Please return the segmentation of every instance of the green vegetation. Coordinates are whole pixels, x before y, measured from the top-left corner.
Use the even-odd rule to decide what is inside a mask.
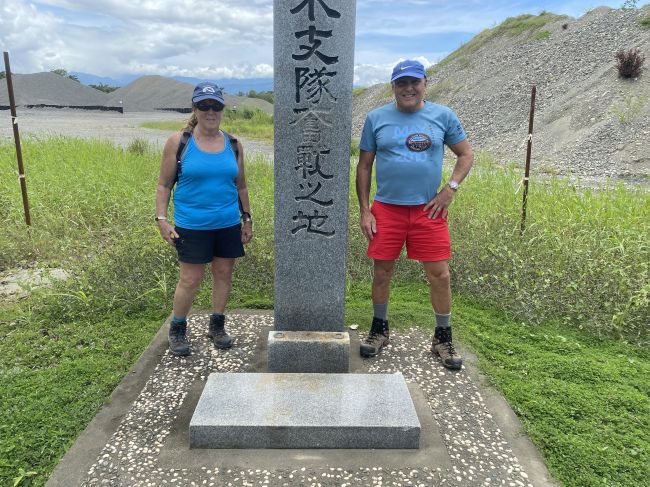
[[[432,101],[438,101],[446,94],[450,93],[453,89],[453,85],[448,81],[444,81],[436,84],[431,84],[427,87],[426,92],[426,99]]]
[[[237,96],[246,96],[250,98],[256,98],[265,100],[272,104],[274,103],[274,91],[268,91],[256,92],[255,90],[251,90],[245,95],[241,91]]]
[[[628,94],[621,102],[610,107],[610,112],[614,114],[622,124],[627,124],[635,120],[640,117],[646,104],[647,104],[648,98],[646,94],[640,94],[636,96]]]
[[[102,83],[98,83],[100,84],[93,84],[87,85],[99,91],[101,91],[105,93],[110,93],[120,88],[116,86],[112,86]]]
[[[646,28],[650,28],[650,15],[647,15],[645,16],[639,20],[639,24],[643,27]]]
[[[68,74],[66,70],[62,68],[58,68],[58,69],[51,70],[50,72],[73,80],[77,82],[79,82],[79,80],[77,76],[72,74]]]
[[[487,156],[481,154],[474,171],[458,193],[450,218],[455,248],[453,263],[456,335],[479,355],[484,371],[508,399],[555,474],[566,486],[642,486],[650,474],[650,351],[637,345],[648,345],[650,288],[650,194],[616,185],[597,190],[577,189],[558,181],[531,184],[526,232],[519,237],[520,171],[496,167]],[[32,265],[66,268],[73,277],[18,303],[0,303],[0,411],[0,484],[43,485],[52,469],[142,351],[167,315],[178,272],[174,251],[162,241],[153,222],[153,199],[159,163],[158,152],[115,149],[109,142],[60,138],[42,141],[27,138],[22,143],[34,226],[24,227],[19,186],[16,182],[14,153],[10,143],[0,143],[0,218],[5,224],[0,235],[0,271]],[[230,307],[271,308],[273,301],[273,166],[249,158],[246,169],[255,220],[255,237],[236,269]],[[391,320],[396,328],[433,325],[424,277],[418,264],[400,260],[391,299]],[[370,267],[358,226],[355,196],[352,189],[348,265],[347,321],[368,328]],[[209,286],[202,287],[195,304],[198,309],[210,307]]]
[[[224,111],[221,127],[225,131],[235,135],[268,141],[273,141],[273,116],[266,113],[261,110],[244,107],[236,109],[226,108]],[[166,122],[147,122],[140,125],[145,128],[173,131],[180,130],[185,127],[185,123],[179,122]]]
[[[518,36],[527,31],[536,32],[549,23],[563,19],[568,17],[543,11],[537,16],[529,14],[522,15],[515,17],[510,17],[496,27],[487,29],[474,36],[470,41],[464,44],[441,61],[428,69],[428,77],[433,76],[439,69],[455,59],[467,56],[478,50],[489,41],[497,37],[502,36],[513,37]]]
[[[550,38],[551,36],[551,32],[547,30],[543,30],[538,32],[532,37],[536,40],[545,40]]]
[[[367,89],[367,87],[355,87],[357,88],[353,88],[353,97],[355,97],[359,96],[364,93]]]

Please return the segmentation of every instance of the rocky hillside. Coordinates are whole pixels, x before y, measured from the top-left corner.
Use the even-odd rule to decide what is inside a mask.
[[[492,152],[503,162],[514,161],[523,163],[525,156],[531,88],[535,83],[537,92],[533,145],[533,171],[538,173],[561,174],[586,180],[610,178],[642,182],[650,182],[650,29],[640,21],[650,17],[650,5],[638,10],[619,10],[603,7],[595,9],[576,19],[547,14],[509,19],[501,25],[483,32],[428,71],[427,99],[448,105],[459,114],[475,150]],[[354,136],[359,136],[367,111],[391,100],[390,85],[375,85],[355,98],[353,126]],[[617,50],[638,47],[647,57],[644,73],[637,79],[625,80],[618,77],[614,57]]]

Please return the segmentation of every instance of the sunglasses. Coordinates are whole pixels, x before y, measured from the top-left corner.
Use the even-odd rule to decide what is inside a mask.
[[[194,105],[199,111],[204,112],[205,112],[211,109],[216,112],[220,112],[224,109],[224,105],[220,104],[215,104],[202,101],[195,104]]]

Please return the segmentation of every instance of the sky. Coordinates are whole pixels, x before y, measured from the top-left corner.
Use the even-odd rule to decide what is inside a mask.
[[[30,2],[25,0],[0,0],[0,49],[9,52],[12,73],[31,73],[61,69],[115,78],[126,75],[142,75],[185,76],[216,80],[223,78],[256,78],[273,76],[273,0],[43,0]],[[427,67],[440,60],[484,29],[493,27],[509,17],[526,13],[539,14],[542,10],[579,17],[590,9],[603,5],[618,8],[625,1],[587,0],[560,1],[550,0],[519,1],[433,0],[357,0],[355,47],[355,86],[364,86],[387,81],[392,67],[402,59],[418,59]]]

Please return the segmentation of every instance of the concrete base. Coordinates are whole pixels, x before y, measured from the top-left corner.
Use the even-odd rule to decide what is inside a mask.
[[[260,373],[228,374],[213,373],[209,377],[190,423],[189,432],[190,448],[312,448],[419,449],[420,424],[404,378],[401,374],[292,374]]]
[[[349,369],[350,337],[348,332],[283,331],[270,331],[268,337],[268,371],[273,372],[316,373],[347,373]]]

